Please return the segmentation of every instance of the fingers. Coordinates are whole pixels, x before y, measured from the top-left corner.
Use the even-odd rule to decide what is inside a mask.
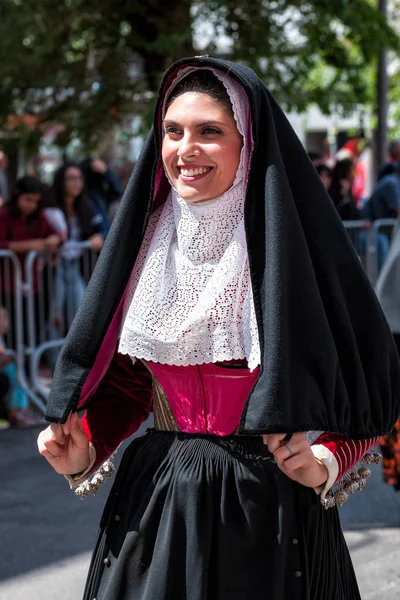
[[[311,451],[307,452],[304,452],[286,460],[280,468],[282,472],[286,474],[290,478],[307,487],[316,488],[326,483],[329,477],[329,472],[326,466],[321,462],[316,459]]]
[[[65,433],[63,425],[51,423],[48,428],[40,433],[37,441],[39,452],[48,460],[58,458],[66,454],[68,434]]]
[[[56,459],[65,454],[65,445],[56,441],[56,438],[61,439],[57,432],[53,432],[53,424],[39,434],[37,442],[39,453],[43,456],[50,462],[55,459]]]
[[[273,455],[280,447],[282,442],[286,435],[286,433],[281,433],[283,434],[270,434],[267,436],[263,436],[268,439],[267,440],[268,449]]]
[[[76,413],[72,413],[69,417],[64,427],[66,427],[68,432],[71,437],[74,444],[79,448],[88,448],[89,440],[84,430],[80,419]]]
[[[90,459],[89,452],[89,441],[85,433],[79,418],[76,414],[69,416],[66,423],[62,425],[56,424],[52,424],[45,430],[39,434],[37,442],[39,453],[47,460],[57,473],[75,473],[84,469],[88,464]]]
[[[285,465],[285,467],[295,463],[288,463],[289,459],[292,462],[293,458],[304,453],[311,454],[310,446],[307,440],[305,432],[300,432],[293,435],[289,442],[284,442],[285,434],[276,434],[276,439],[271,439],[272,436],[268,436],[268,447],[271,452],[271,446],[274,450],[273,452],[276,463],[281,467]]]
[[[66,454],[69,445],[72,440],[74,447],[87,449],[89,441],[83,428],[79,417],[75,414],[71,414],[68,418],[65,424],[61,425],[52,423],[47,429],[41,432],[38,438],[38,448],[40,453],[48,459],[57,458]]]
[[[56,424],[57,423],[52,423],[49,427],[49,433],[50,439],[58,444],[64,444],[66,440],[66,437],[64,433],[62,425]]]
[[[263,435],[264,444],[268,445],[269,450],[273,453],[275,461],[280,470],[293,480],[307,487],[315,488],[325,483],[329,475],[327,468],[323,463],[315,458],[308,441],[305,432],[294,433],[289,440],[285,434],[273,434]]]
[[[290,440],[290,447],[292,447],[293,440],[297,441],[301,439],[306,439],[306,432],[300,432],[293,434],[288,434],[284,433],[263,435],[264,444],[268,445],[269,451],[273,454],[281,447],[286,443],[285,438],[288,439],[288,444]]]
[[[311,466],[315,460],[315,458],[312,452],[305,451],[288,458],[277,464],[285,473],[291,473],[299,469],[307,468]]]
[[[44,443],[44,452],[40,453],[47,458],[56,459],[54,458],[59,458],[64,455],[65,455],[65,447],[56,443],[52,441],[48,441]]]

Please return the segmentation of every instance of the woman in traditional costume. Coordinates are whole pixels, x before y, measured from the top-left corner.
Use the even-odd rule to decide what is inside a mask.
[[[377,460],[368,450],[392,427],[399,413],[399,365],[391,334],[351,243],[311,162],[274,98],[250,68],[221,60],[199,57],[180,60],[170,67],[161,84],[153,128],[134,171],[84,299],[58,360],[47,412],[50,427],[39,435],[39,449],[58,473],[64,473],[81,498],[95,491],[111,473],[110,458],[122,441],[134,433],[153,411],[155,427],[127,446],[104,512],[84,594],[85,600],[225,600],[257,598],[272,600],[353,600],[361,598],[335,506],[364,484],[369,473],[365,465],[353,470],[359,460]]]

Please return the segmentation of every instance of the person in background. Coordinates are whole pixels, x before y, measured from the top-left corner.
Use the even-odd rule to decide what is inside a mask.
[[[9,330],[9,318],[8,313],[5,307],[0,306],[0,397],[5,396],[6,419],[11,427],[24,428],[38,425],[44,422],[40,415],[36,415],[30,410],[28,397],[21,386],[18,382],[16,365],[13,356],[7,353],[4,338],[7,334]],[[4,393],[4,377],[7,381],[6,391]]]
[[[44,212],[44,201],[47,196],[46,186],[35,177],[25,176],[17,181],[12,191],[11,198],[5,207],[0,210],[0,249],[8,249],[19,256],[23,274],[27,256],[31,251],[44,252],[42,251],[52,252],[58,248],[62,241],[56,230],[48,220]],[[41,323],[46,321],[48,308],[46,301],[46,294],[42,294],[45,302],[41,303],[39,291],[43,291],[43,279],[41,275],[43,270],[46,266],[46,262],[36,261],[33,276],[33,287],[35,310],[35,330],[37,339],[40,333]],[[6,274],[2,273],[1,287],[3,294],[9,294],[12,298],[15,293],[12,281],[6,279]],[[28,329],[26,317],[26,311],[24,311],[24,340],[28,340]],[[16,325],[14,317],[11,314],[11,328],[15,332]],[[12,340],[15,340],[15,335],[12,335]]]
[[[7,396],[10,385],[8,378],[4,373],[0,373],[0,431],[9,428],[10,426],[9,422],[7,418]]]
[[[352,159],[345,159],[337,162],[332,172],[332,181],[329,189],[329,193],[341,219],[344,220],[358,220],[360,215],[355,203],[352,193],[352,187],[354,175],[354,164]]]
[[[352,163],[352,171],[351,178],[352,182],[351,189],[352,196],[354,203],[357,208],[361,208],[366,195],[367,181],[367,170],[365,161],[368,154],[364,154],[366,148],[364,135],[361,131],[360,134],[348,140],[336,153],[336,162],[341,162],[348,158]]]
[[[387,218],[397,218],[400,212],[400,162],[395,164],[394,171],[381,177],[378,181],[372,194],[366,205],[367,214],[371,221]]]
[[[108,167],[107,163],[99,158],[90,158],[83,161],[81,166],[84,177],[85,185],[88,196],[93,212],[102,216],[102,232],[104,239],[109,232],[111,221],[109,215],[109,209],[110,205],[119,200],[123,194],[123,189],[119,179],[115,173]]]
[[[80,271],[82,250],[76,247],[76,242],[89,241],[91,250],[95,252],[100,252],[104,241],[103,232],[103,216],[99,211],[94,213],[84,189],[84,183],[82,170],[77,164],[69,163],[60,168],[55,174],[53,185],[53,189],[56,206],[64,217],[64,225],[60,225],[60,230],[66,231],[66,238],[55,274],[50,313],[50,339],[59,339],[63,337],[70,326],[85,293],[86,285]],[[48,352],[49,367],[54,368],[59,350],[55,348]]]
[[[3,151],[0,151],[0,206],[3,206],[7,202],[8,198],[8,184],[7,173],[6,173],[8,165],[8,161],[7,157]]]
[[[324,164],[324,158],[322,154],[318,152],[307,152],[308,156],[315,168],[316,167],[317,167],[323,164]]]
[[[17,181],[12,192],[11,198],[7,205],[0,210],[0,248],[10,250],[19,255],[23,267],[27,253],[33,250],[40,252],[44,250],[53,251],[61,244],[61,238],[46,217],[44,211],[43,200],[45,193],[45,186],[38,178],[26,176]]]
[[[378,299],[392,332],[399,356],[400,356],[400,302],[399,304],[400,291],[400,222],[398,222],[394,230],[391,241],[390,250],[386,261],[376,283],[375,290]]]
[[[400,139],[396,139],[389,142],[388,153],[388,161],[380,167],[378,174],[378,182],[384,177],[388,175],[392,175],[396,173],[397,168],[397,164],[400,163]]]
[[[381,438],[380,442],[380,446],[383,458],[382,462],[383,476],[384,482],[393,487],[394,491],[399,492],[400,490],[400,419],[399,419],[390,434]]]
[[[0,431],[9,428],[10,426],[8,419],[8,400],[7,398],[10,387],[10,383],[8,378],[6,374],[0,371]]]
[[[329,190],[330,187],[332,182],[332,170],[325,164],[321,164],[316,167],[316,169],[326,190]]]
[[[352,190],[354,174],[354,161],[351,159],[345,159],[337,162],[333,170],[332,177],[332,182],[329,191],[331,197],[342,221],[362,221],[363,225],[364,231],[358,232],[357,238],[353,242],[358,255],[365,258],[367,247],[367,237],[366,233],[371,227],[371,220],[369,210],[365,208],[361,211],[357,208],[353,195]],[[382,267],[387,257],[389,246],[389,242],[387,236],[380,232],[377,237],[378,272]]]
[[[394,231],[387,260],[381,272],[376,285],[376,294],[383,311],[391,329],[398,353],[400,358],[400,306],[399,302],[400,288],[400,228],[398,224]],[[383,480],[389,485],[391,485],[396,492],[400,492],[400,418],[391,432],[387,435],[381,438],[380,445],[383,457],[382,467],[383,469]]]

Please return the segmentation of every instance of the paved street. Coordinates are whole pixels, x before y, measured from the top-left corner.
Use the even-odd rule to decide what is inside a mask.
[[[22,431],[10,430],[0,432],[0,600],[80,600],[92,548],[102,507],[110,488],[110,482],[94,497],[81,501],[70,492],[66,480],[56,475],[36,451],[36,439],[39,429]],[[363,600],[398,600],[400,581],[400,496],[382,483],[379,466],[374,468],[374,475],[363,492],[355,495],[341,510],[342,521],[359,579]]]

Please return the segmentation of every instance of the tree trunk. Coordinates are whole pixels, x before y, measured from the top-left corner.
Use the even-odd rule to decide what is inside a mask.
[[[383,48],[378,58],[377,75],[376,111],[377,117],[377,128],[375,134],[374,170],[375,180],[376,181],[380,166],[385,162],[387,154],[387,124],[388,102],[388,85],[387,62],[387,49]],[[385,16],[387,16],[387,0],[379,0],[379,11]]]

